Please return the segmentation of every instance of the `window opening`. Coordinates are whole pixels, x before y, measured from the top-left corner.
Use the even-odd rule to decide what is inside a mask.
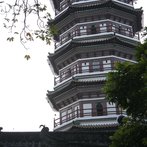
[[[107,23],[104,23],[100,24],[100,32],[103,32],[101,33],[106,32],[107,29],[106,24]]]
[[[70,109],[72,108],[68,109],[67,113],[68,115],[67,116],[68,120],[71,120],[72,118],[72,109]]]
[[[91,27],[91,34],[96,34],[97,32],[96,27],[97,26],[93,25]]]
[[[91,116],[92,112],[92,104],[83,104],[83,116]]]
[[[82,73],[86,73],[89,72],[89,62],[85,62],[83,64],[82,62],[82,67],[81,70],[82,68]]]
[[[75,119],[77,117],[79,117],[80,113],[80,108],[81,107],[77,106],[75,108],[74,106],[74,111],[75,117],[74,115]]]
[[[106,71],[111,70],[111,60],[104,60],[103,63],[103,70]]]
[[[86,35],[87,33],[87,26],[80,26],[80,35]]]
[[[100,70],[100,65],[99,61],[93,61],[92,64],[92,68],[93,72],[101,71]]]
[[[67,111],[61,113],[61,119],[62,123],[66,122],[66,112]]]
[[[97,114],[98,116],[102,116],[103,114],[103,107],[101,103],[97,103],[96,108]]]

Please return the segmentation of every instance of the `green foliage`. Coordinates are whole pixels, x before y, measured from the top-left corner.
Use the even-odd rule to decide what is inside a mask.
[[[115,102],[116,103],[124,109],[126,110],[127,114],[131,116],[133,119],[137,119],[142,120],[147,117],[147,42],[138,47],[137,50],[137,55],[136,53],[138,63],[134,64],[126,62],[124,63],[117,63],[116,66],[116,71],[118,72],[112,72],[108,74],[108,82],[106,82],[105,91],[107,95],[107,99],[111,102]]]
[[[109,146],[112,147],[143,147],[147,146],[147,42],[146,40],[144,44],[140,44],[137,48],[136,57],[137,61],[138,62],[133,64],[128,62],[122,63],[117,63],[116,66],[116,72],[112,72],[108,74],[108,79],[106,83],[105,90],[107,99],[111,102],[114,102],[119,106],[126,110],[127,114],[129,117],[124,121],[122,122],[125,123],[121,126],[119,128],[111,138],[112,142],[113,143]]]
[[[111,138],[112,140],[112,145],[111,143],[110,147],[146,147],[147,143],[147,125],[145,125],[137,123],[130,123],[132,124],[127,124],[123,126],[120,127]]]
[[[147,146],[147,136],[146,138],[147,134],[142,140],[143,140],[143,144]],[[147,129],[147,128],[146,127],[146,129]]]
[[[52,25],[52,26],[49,27],[45,30],[36,30],[35,34],[36,36],[36,38],[38,38],[42,40],[42,41],[46,41],[46,44],[49,44],[50,46],[51,40],[53,36],[58,34],[57,28],[56,27]]]

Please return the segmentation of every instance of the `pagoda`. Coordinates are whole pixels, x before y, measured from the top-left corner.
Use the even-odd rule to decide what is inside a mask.
[[[108,127],[114,127],[118,125],[117,118],[121,115],[125,115],[125,111],[120,108],[117,104],[108,102],[105,98],[105,94],[103,90],[106,81],[107,73],[111,72],[115,72],[115,63],[128,61],[135,64],[135,47],[140,43],[139,32],[142,28],[142,9],[134,9],[134,0],[51,0],[55,11],[55,18],[49,21],[49,25],[53,25],[57,28],[58,34],[54,35],[55,45],[55,49],[54,53],[49,53],[48,60],[50,66],[54,74],[54,91],[48,91],[47,95],[47,99],[53,108],[55,110],[59,112],[59,118],[55,118],[54,123],[54,131],[67,131],[71,129],[80,128],[78,129],[84,128],[97,127],[101,128]]]

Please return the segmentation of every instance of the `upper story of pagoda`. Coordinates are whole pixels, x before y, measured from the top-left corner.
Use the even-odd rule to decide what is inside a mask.
[[[56,15],[54,19],[49,21],[49,25],[52,25],[56,27],[58,32],[54,37],[55,43],[55,53],[49,53],[48,60],[49,64],[55,75],[54,91],[48,91],[47,96],[48,101],[54,109],[60,112],[60,117],[54,120],[54,126],[56,130],[66,130],[72,125],[73,121],[77,121],[83,124],[97,124],[98,122],[103,123],[112,122],[110,123],[116,122],[116,118],[121,114],[123,114],[121,109],[115,104],[109,104],[105,98],[105,94],[103,89],[106,79],[107,72],[115,71],[115,64],[118,62],[126,62],[135,63],[135,58],[134,54],[135,48],[140,42],[137,34],[142,28],[142,9],[135,9],[133,5],[134,0],[53,0]]]
[[[49,24],[51,25],[55,25],[58,31],[58,34],[54,36],[55,42],[55,51],[59,49],[63,46],[70,42],[71,40],[76,39],[88,38],[89,40],[89,37],[100,36],[100,38],[102,38],[101,36],[106,34],[106,35],[110,33],[116,33],[120,35],[125,37],[129,37],[130,39],[134,39],[139,40],[138,32],[142,29],[142,10],[140,9],[134,9],[133,4],[133,0],[62,0],[57,2],[56,0],[54,2],[55,12],[56,10],[56,15],[54,20],[50,20]]]
[[[107,0],[52,0],[52,2],[54,6],[55,12],[58,13],[62,11],[68,7],[72,4],[72,5],[80,3],[90,2],[99,1],[100,2],[105,1],[109,1]],[[122,3],[126,5],[133,6],[133,3],[137,0],[112,0],[114,1],[118,1],[116,2]]]
[[[55,85],[76,74],[80,74],[83,72],[82,68],[87,68],[87,63],[85,66],[85,62],[89,62],[88,67],[90,66],[90,72],[95,71],[93,65],[96,62],[101,64],[100,72],[105,70],[103,62],[105,62],[100,59],[96,59],[94,57],[108,56],[115,55],[113,56],[134,60],[132,52],[133,48],[139,43],[139,32],[142,27],[142,9],[135,9],[133,5],[134,0],[60,0],[54,0],[54,7],[57,12],[54,19],[49,21],[49,25],[53,25],[58,29],[58,34],[54,36],[55,42],[55,50],[54,54],[49,54],[48,58],[51,66],[55,74],[60,75],[55,80]],[[120,44],[122,46],[126,46],[130,48],[130,44],[132,49],[126,49],[126,51],[120,49],[118,50],[117,44]],[[65,6],[64,10],[60,10],[63,8],[63,4],[69,4]],[[83,58],[94,58],[92,61],[89,59],[87,60]],[[70,65],[71,72],[70,74],[68,70]],[[113,46],[112,47],[112,43],[115,44],[117,45]],[[110,60],[111,64],[114,62]],[[105,45],[107,42],[107,46]]]
[[[60,6],[59,6],[57,10],[56,8],[55,14],[57,15],[62,12],[66,10],[66,9],[72,5],[84,4],[85,5],[87,3],[93,3],[97,2],[100,3],[108,1],[109,0],[61,0],[60,2]],[[133,7],[133,0],[111,0],[113,1],[127,6],[132,7]]]

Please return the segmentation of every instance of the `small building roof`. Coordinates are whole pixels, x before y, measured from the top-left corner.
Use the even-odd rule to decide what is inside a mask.
[[[0,132],[0,143],[3,142],[39,142],[40,140],[40,132]]]
[[[110,131],[104,130],[100,132],[96,131],[91,132],[89,131],[85,132],[81,131],[59,132],[52,132],[44,131],[43,128],[41,132],[0,132],[0,146],[6,146],[16,147],[29,146],[31,147],[38,146],[42,147],[43,146],[58,147],[56,146],[65,147],[82,147],[80,146],[89,147],[108,147],[110,143],[109,135],[110,136],[112,136],[114,132],[115,131]]]

